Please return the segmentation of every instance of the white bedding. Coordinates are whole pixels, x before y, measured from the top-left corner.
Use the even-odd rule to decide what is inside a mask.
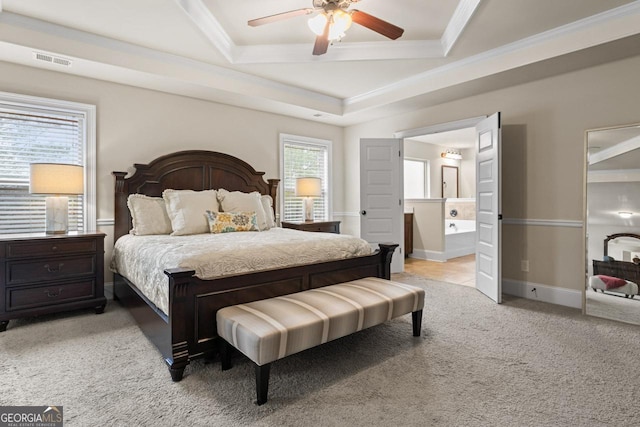
[[[364,240],[351,236],[326,233],[314,233],[276,227],[269,230],[258,232],[239,232],[216,234],[201,234],[184,236],[154,235],[143,236],[125,235],[118,239],[115,245],[111,263],[111,270],[125,277],[135,284],[141,292],[163,312],[168,314],[168,277],[162,272],[169,268],[187,268],[195,270],[197,277],[204,280],[222,276],[261,270],[280,268],[296,265],[368,255],[372,252],[369,244]]]

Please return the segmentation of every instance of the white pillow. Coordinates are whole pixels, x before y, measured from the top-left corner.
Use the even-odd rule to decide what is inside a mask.
[[[218,189],[218,199],[220,203],[221,210],[224,212],[256,212],[257,221],[258,227],[260,231],[268,229],[267,221],[267,217],[260,198],[261,196],[259,192],[246,193],[238,191],[230,192],[224,189]]]
[[[192,191],[194,190],[177,190],[167,189],[162,194],[173,231],[170,235],[185,235],[205,233],[209,233],[209,227],[206,215],[206,211],[219,212],[216,190]]]
[[[151,197],[140,194],[130,194],[127,200],[127,205],[130,211],[133,222],[133,227],[130,233],[134,235],[151,235],[170,234],[172,230],[171,222],[168,216],[165,206],[165,201],[159,197]]]
[[[266,215],[267,229],[272,228],[276,226],[275,221],[275,217],[273,207],[273,198],[269,195],[262,195],[260,198]]]

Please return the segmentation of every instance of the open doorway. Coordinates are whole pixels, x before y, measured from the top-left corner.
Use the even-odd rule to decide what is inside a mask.
[[[475,288],[497,303],[502,302],[501,247],[501,228],[502,223],[501,202],[501,113],[497,112],[489,116],[479,117],[398,132],[393,136],[402,142],[400,152],[404,152],[405,141],[423,136],[439,134],[471,128],[475,129],[474,150],[474,162],[475,190],[473,198],[468,198],[475,213],[475,221],[469,221],[473,224],[475,256]],[[418,259],[421,253],[427,261],[431,255],[434,261],[445,261],[455,257],[446,252],[445,228],[457,228],[462,225],[461,210],[454,206],[447,206],[446,201],[459,203],[465,199],[460,197],[460,192],[457,199],[446,199],[441,196],[446,184],[440,176],[441,199],[434,199],[431,193],[429,198],[420,199],[418,204],[411,207],[411,198],[399,203],[408,210],[416,221],[405,222],[405,228],[409,222],[412,229],[405,233],[405,237],[410,236],[411,247],[405,238],[406,255]],[[444,149],[436,159],[464,160],[462,153],[449,153]],[[426,233],[422,233],[420,218],[427,218]],[[440,245],[435,249],[429,249],[426,245]],[[431,181],[426,187],[433,188]],[[431,159],[428,164],[432,170]],[[423,248],[417,248],[421,243]]]
[[[431,133],[404,138],[404,197],[406,233],[411,233],[411,239],[405,239],[405,271],[436,280],[475,287],[476,217],[476,149],[477,131],[475,126],[441,132]]]

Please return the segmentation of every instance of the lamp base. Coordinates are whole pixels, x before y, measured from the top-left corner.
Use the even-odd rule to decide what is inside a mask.
[[[66,234],[68,230],[68,197],[64,196],[51,196],[45,198],[46,210],[46,234]]]
[[[313,202],[313,198],[311,197],[305,197],[304,200],[304,215],[305,221],[310,222],[314,221]]]

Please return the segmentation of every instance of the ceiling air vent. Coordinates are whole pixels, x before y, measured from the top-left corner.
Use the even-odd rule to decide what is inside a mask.
[[[72,61],[68,59],[40,52],[34,52],[34,59],[38,60],[67,67],[69,67],[72,65]]]

